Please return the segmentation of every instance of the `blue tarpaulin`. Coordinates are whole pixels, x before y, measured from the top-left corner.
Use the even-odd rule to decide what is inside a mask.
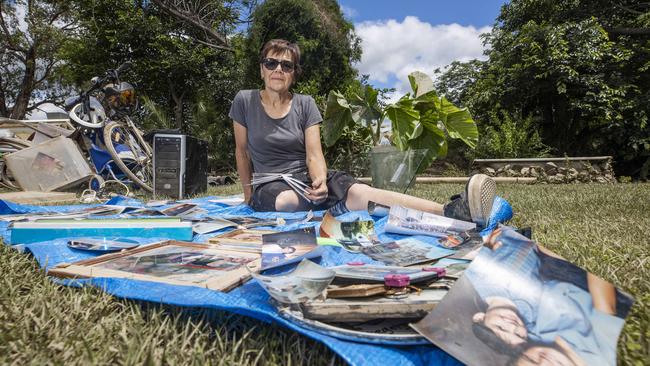
[[[456,365],[461,363],[435,346],[422,341],[415,341],[408,345],[397,345],[378,342],[370,344],[363,339],[333,337],[321,331],[309,328],[282,317],[271,303],[269,295],[255,281],[251,281],[227,293],[191,286],[180,286],[127,279],[105,278],[98,278],[74,282],[95,286],[119,298],[168,304],[178,306],[222,310],[252,317],[267,322],[274,322],[323,343],[352,365],[382,364],[401,365]],[[69,249],[64,238],[45,242],[17,245],[17,249],[21,249],[33,255],[42,268],[50,268],[61,263],[69,263],[97,256],[90,253]],[[243,215],[264,218],[282,217],[288,219],[304,217],[305,213],[259,213],[244,205],[230,207],[222,204],[210,202],[211,197],[186,201],[199,204],[210,216],[219,215]],[[374,263],[371,259],[361,254],[350,253],[341,248],[326,246],[320,261],[321,265],[332,266],[355,261]],[[90,205],[61,206],[34,206],[20,205],[0,200],[0,215],[49,211],[56,212],[72,211]],[[513,214],[509,205],[505,200],[497,197],[490,222],[492,227],[499,221],[507,220]],[[403,238],[404,236],[384,233],[385,218],[375,220],[375,230],[380,240],[385,241]],[[356,219],[373,219],[367,212],[357,211],[345,214],[338,219],[349,221]],[[116,196],[108,204],[143,206],[141,202]],[[0,222],[0,232],[5,243],[9,242],[10,231],[7,222]],[[312,223],[288,225],[273,229],[280,230],[289,230],[306,226],[318,226],[317,221]],[[208,238],[221,232],[195,236],[193,242],[203,242]],[[142,243],[159,241],[154,238],[132,238]],[[434,238],[419,235],[418,238],[433,244]]]

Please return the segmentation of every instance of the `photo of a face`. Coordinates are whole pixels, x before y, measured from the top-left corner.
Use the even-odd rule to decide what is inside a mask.
[[[310,227],[284,232],[280,232],[262,235],[262,266],[266,268],[286,262],[305,255],[313,250],[318,246],[315,234],[314,227]]]
[[[617,339],[633,301],[631,297],[604,280],[565,260],[508,227],[495,229],[489,236],[479,253],[441,303],[421,321],[413,325],[418,332],[443,349],[468,365],[562,365],[572,366],[595,365],[616,365],[616,351]]]

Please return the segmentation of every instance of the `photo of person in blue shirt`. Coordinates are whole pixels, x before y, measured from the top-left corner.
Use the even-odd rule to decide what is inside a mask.
[[[562,353],[567,364],[578,364],[576,360],[589,364],[616,364],[616,341],[632,302],[630,297],[617,290],[609,283],[568,262],[519,234],[513,228],[501,228],[494,231],[485,241],[485,248],[466,272],[466,276],[486,305],[485,310],[472,315],[474,334],[483,341],[517,356],[516,360],[529,361],[536,357],[544,360],[546,356]],[[565,355],[567,351],[557,345],[559,341],[576,354],[571,357]]]

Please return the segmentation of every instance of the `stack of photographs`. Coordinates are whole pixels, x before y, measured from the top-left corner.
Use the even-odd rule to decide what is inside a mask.
[[[435,289],[425,289],[416,294],[401,298],[383,296],[363,297],[344,299],[331,298],[310,300],[301,304],[301,308],[305,317],[311,319],[328,322],[360,322],[379,319],[420,319],[428,314],[447,294],[447,290]]]
[[[250,185],[259,185],[273,181],[282,180],[288,184],[295,192],[308,202],[312,202],[307,196],[308,194],[307,189],[311,189],[311,187],[299,180],[295,178],[290,174],[266,173],[254,173]]]
[[[386,275],[405,275],[409,277],[411,283],[424,282],[434,280],[440,277],[437,271],[432,270],[428,270],[428,267],[423,268],[413,267],[383,266],[364,264],[349,264],[332,267],[330,268],[336,272],[336,280],[342,282],[369,283],[384,283]]]

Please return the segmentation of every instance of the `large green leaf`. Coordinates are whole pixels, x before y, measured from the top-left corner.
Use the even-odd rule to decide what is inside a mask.
[[[408,78],[415,97],[417,98],[434,90],[433,82],[431,78],[425,73],[419,71],[415,71],[408,75]]]
[[[323,130],[322,128],[323,138],[326,146],[330,146],[334,145],[343,132],[344,127],[353,122],[352,111],[347,101],[343,95],[336,91],[330,91],[328,96],[327,105],[323,122]]]
[[[378,99],[379,91],[368,84],[365,89],[365,99],[369,105],[373,106],[377,106],[378,104]]]
[[[416,125],[412,133],[411,134],[408,139],[411,140],[415,139],[421,135],[424,130],[422,123],[416,122]]]
[[[459,108],[452,103],[448,101],[445,97],[441,97],[443,98],[440,98],[439,109],[442,113],[448,114],[456,112],[462,109],[460,108]]]
[[[409,149],[427,149],[427,152],[418,170],[418,174],[423,172],[427,168],[428,168],[435,159],[444,157],[447,153],[448,147],[444,134],[438,130],[441,133],[437,133],[433,130],[425,127],[421,135],[417,138],[409,142]]]
[[[408,142],[409,138],[413,133],[415,129],[415,123],[419,120],[420,116],[419,112],[413,108],[413,100],[408,98],[402,98],[397,102],[386,107],[386,116],[391,120],[393,141],[398,149],[404,151],[408,146]]]
[[[378,92],[379,91],[368,85],[363,91],[362,95],[354,94],[349,104],[354,122],[365,127],[372,127],[373,123],[377,123],[381,116],[381,111],[377,102]]]
[[[478,130],[475,122],[466,108],[464,108],[454,112],[447,114],[445,119],[442,120],[448,133],[451,138],[460,139],[473,149],[478,141]]]
[[[414,105],[415,109],[419,111],[421,114],[426,113],[430,111],[438,111],[439,109],[440,99],[437,94],[436,91],[432,90],[414,99]]]

